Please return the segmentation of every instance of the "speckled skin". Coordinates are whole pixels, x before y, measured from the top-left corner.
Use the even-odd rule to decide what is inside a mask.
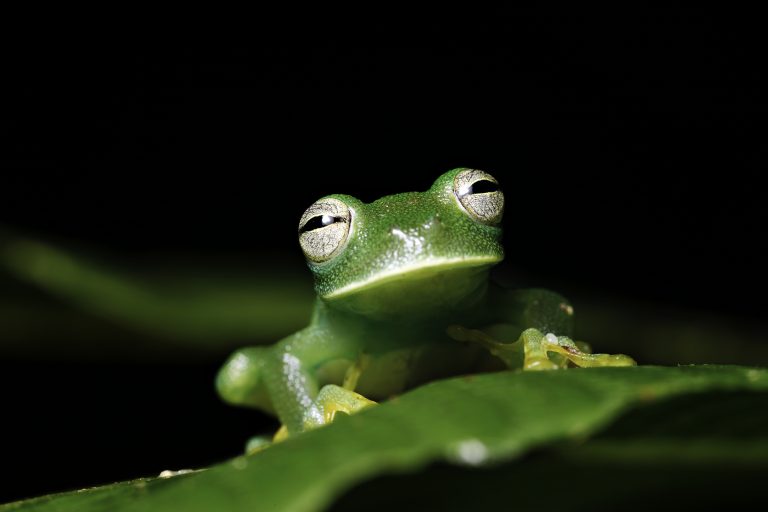
[[[427,380],[464,373],[509,367],[546,369],[565,366],[566,358],[583,366],[632,364],[626,356],[588,355],[578,350],[568,338],[572,329],[573,308],[560,295],[544,290],[506,291],[488,283],[488,269],[503,259],[500,224],[504,199],[501,191],[462,196],[474,180],[496,180],[485,173],[459,168],[441,175],[428,191],[397,194],[367,204],[347,195],[332,195],[318,201],[302,218],[302,226],[312,217],[326,213],[337,216],[337,223],[301,234],[318,297],[310,325],[270,347],[245,348],[235,353],[220,371],[216,384],[223,399],[233,404],[253,407],[277,414],[290,435],[332,421],[335,412],[352,413],[373,403],[369,399],[384,399]],[[321,203],[331,197],[330,206]]]

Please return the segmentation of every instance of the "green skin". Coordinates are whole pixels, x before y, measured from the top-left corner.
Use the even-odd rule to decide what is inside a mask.
[[[350,230],[332,254],[323,254],[320,262],[312,247],[303,247],[315,279],[317,299],[310,325],[270,346],[243,348],[231,356],[217,377],[217,389],[224,400],[235,405],[253,407],[277,415],[284,426],[278,437],[290,435],[331,422],[336,412],[350,414],[424,382],[443,377],[508,368],[538,370],[565,368],[570,363],[580,366],[633,366],[634,360],[624,355],[590,354],[586,345],[572,342],[573,308],[561,295],[545,290],[504,290],[488,280],[490,268],[503,259],[500,221],[504,200],[499,190],[474,194],[478,209],[462,202],[456,180],[472,171],[456,168],[440,176],[428,191],[397,194],[367,204],[347,195],[326,196],[349,208],[349,221],[303,235],[308,239],[329,229]]]

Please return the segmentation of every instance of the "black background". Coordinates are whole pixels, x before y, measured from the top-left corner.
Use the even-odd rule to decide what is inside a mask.
[[[80,242],[129,258],[162,252],[188,258],[209,254],[245,254],[257,265],[268,255],[280,255],[303,271],[295,236],[297,219],[305,207],[326,193],[348,193],[368,201],[389,193],[426,189],[441,172],[460,165],[485,169],[500,179],[507,198],[505,233],[509,265],[545,284],[676,305],[753,320],[764,318],[764,238],[767,210],[759,177],[768,162],[765,141],[766,87],[757,26],[720,16],[666,12],[611,19],[508,12],[462,23],[447,32],[426,21],[406,29],[429,37],[430,46],[407,46],[390,22],[368,20],[342,44],[329,44],[322,26],[308,33],[296,26],[292,47],[281,46],[265,37],[215,44],[200,37],[153,44],[32,40],[6,55],[2,66],[13,91],[3,97],[1,225],[50,239]],[[189,363],[181,353],[178,360],[144,365],[63,361],[40,354],[40,359],[10,358],[2,364],[4,464],[18,469],[0,494],[2,500],[210,463],[237,454],[246,437],[269,422],[257,413],[236,410],[218,403],[210,383],[220,360]],[[361,45],[358,39],[370,33],[389,39],[389,44]]]

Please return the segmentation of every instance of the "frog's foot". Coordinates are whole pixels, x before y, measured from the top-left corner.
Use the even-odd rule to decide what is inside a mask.
[[[561,358],[563,365],[567,365],[567,360],[578,367],[610,367],[635,366],[636,362],[631,357],[621,354],[594,354],[590,353],[589,345],[579,342],[575,342],[566,336],[557,336],[552,333],[544,334],[534,329],[527,329],[521,338],[527,334],[530,339],[538,339],[531,346],[536,348],[535,357],[540,357],[541,353],[550,354],[558,354]],[[526,347],[526,363],[523,369],[534,369],[528,367],[528,347]],[[533,348],[530,353],[534,355]]]
[[[577,343],[567,337],[562,336],[558,337],[551,333],[545,334],[533,328],[525,330],[517,341],[513,343],[501,343],[481,331],[468,329],[458,326],[451,326],[447,332],[451,337],[460,341],[469,341],[481,344],[497,357],[504,361],[508,367],[513,368],[521,367],[525,370],[545,370],[563,368],[567,367],[569,361],[576,366],[585,367],[618,366],[633,366],[637,363],[631,358],[621,354],[591,354],[589,347],[586,343]]]
[[[245,450],[245,454],[250,455],[259,452],[270,446],[273,442],[272,436],[266,435],[260,435],[249,438],[246,443]]]
[[[376,404],[376,403],[355,392],[340,386],[330,384],[323,387],[320,391],[315,401],[316,408],[312,408],[313,412],[307,415],[304,420],[305,429],[309,429],[326,424],[331,423],[338,412],[349,414],[353,414],[361,410]]]
[[[249,438],[246,443],[245,450],[246,455],[250,455],[261,451],[276,443],[283,441],[288,438],[288,432],[286,426],[282,425],[276,432],[274,435],[259,435]]]

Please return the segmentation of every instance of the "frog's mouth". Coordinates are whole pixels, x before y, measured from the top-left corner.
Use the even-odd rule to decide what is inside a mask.
[[[502,259],[494,256],[477,256],[458,258],[432,258],[388,270],[377,272],[366,279],[347,285],[323,296],[323,299],[347,309],[352,309],[360,313],[388,312],[393,313],[405,311],[413,312],[452,309],[477,296],[480,291],[484,290],[487,283],[487,271]]]

